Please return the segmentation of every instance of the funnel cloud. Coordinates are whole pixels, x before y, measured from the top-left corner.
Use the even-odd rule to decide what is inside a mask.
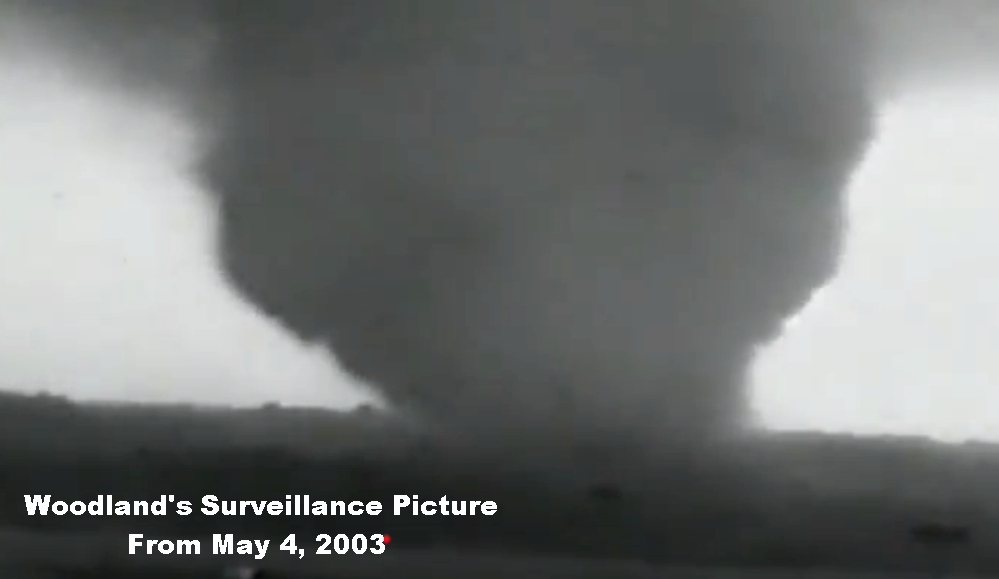
[[[230,118],[205,166],[205,176],[222,201],[224,261],[234,283],[268,312],[308,338],[328,340],[346,368],[374,384],[396,405],[426,415],[437,423],[501,437],[542,429],[561,436],[696,437],[737,427],[746,422],[743,373],[756,345],[771,337],[834,271],[841,227],[840,191],[868,136],[868,102],[857,48],[863,45],[862,31],[848,10],[792,0],[747,4],[724,1],[559,2],[437,1],[304,3],[287,13],[234,11],[224,18],[220,55]]]

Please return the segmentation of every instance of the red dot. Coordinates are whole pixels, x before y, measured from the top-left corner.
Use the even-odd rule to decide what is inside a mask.
[[[383,534],[383,543],[387,544],[391,542],[391,538],[389,535],[385,534]]]

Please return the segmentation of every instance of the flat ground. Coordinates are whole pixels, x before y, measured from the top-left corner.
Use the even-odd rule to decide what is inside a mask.
[[[846,572],[824,569],[737,569],[718,567],[690,567],[655,565],[631,561],[597,560],[537,556],[480,554],[442,549],[401,549],[388,549],[384,555],[315,556],[297,562],[282,552],[269,552],[263,560],[254,564],[273,572],[276,577],[299,578],[321,577],[341,579],[420,578],[447,579],[451,577],[482,579],[741,579],[886,579],[931,578],[931,573]],[[140,578],[144,579],[220,577],[223,566],[242,562],[232,558],[204,553],[200,556],[128,556],[125,537],[115,534],[30,533],[0,529],[0,571],[8,579],[40,579],[50,577],[70,577],[84,579]],[[985,577],[981,575],[953,574],[947,577]]]
[[[608,468],[602,480],[586,480],[561,465],[547,464],[560,480],[497,468],[496,462],[453,455],[388,425],[382,416],[276,409],[236,412],[175,408],[93,408],[51,398],[0,397],[0,576],[97,578],[216,577],[228,561],[206,553],[199,557],[126,555],[129,532],[156,538],[202,538],[209,550],[211,532],[272,540],[264,566],[279,569],[277,576],[441,578],[558,577],[931,577],[948,568],[951,576],[999,576],[999,451],[988,445],[947,446],[916,439],[868,439],[811,435],[764,436],[730,447],[673,449],[640,468]],[[495,500],[500,508],[494,517],[415,516],[311,517],[242,516],[82,517],[26,516],[23,494],[51,494],[57,499],[90,501],[109,493],[119,500],[152,500],[165,493],[198,503],[201,495],[214,494],[223,499],[280,500],[285,494],[309,494],[315,500],[379,500],[387,506],[394,493],[436,498]],[[276,547],[292,531],[306,547],[318,533],[390,533],[394,538],[385,555],[308,555],[298,562]],[[911,529],[929,521],[969,528],[970,540],[947,553],[913,541]]]

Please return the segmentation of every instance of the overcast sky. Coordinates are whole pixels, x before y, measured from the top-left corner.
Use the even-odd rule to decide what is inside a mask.
[[[322,348],[308,348],[246,305],[222,281],[211,258],[215,221],[211,206],[189,177],[187,167],[197,151],[197,136],[183,119],[119,93],[88,84],[54,64],[32,66],[0,60],[0,385],[7,389],[44,390],[89,399],[122,399],[162,402],[183,401],[255,405],[272,399],[297,404],[353,405],[359,396]]]

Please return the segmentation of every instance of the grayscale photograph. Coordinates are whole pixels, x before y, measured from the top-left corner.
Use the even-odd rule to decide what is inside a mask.
[[[999,0],[0,0],[0,577],[12,579],[999,579]]]

